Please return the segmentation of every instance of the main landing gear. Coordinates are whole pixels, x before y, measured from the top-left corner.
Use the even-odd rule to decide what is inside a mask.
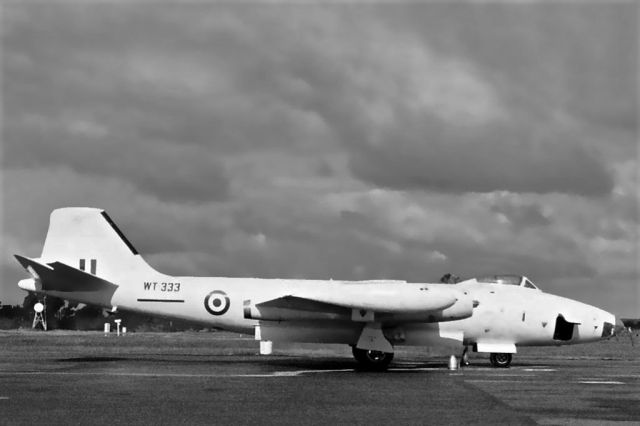
[[[359,365],[359,369],[366,371],[383,371],[387,369],[393,358],[394,353],[370,350],[359,349],[353,345],[352,349],[353,355]]]
[[[507,368],[510,366],[512,359],[512,353],[490,353],[490,361],[493,367],[500,368]]]
[[[470,365],[468,353],[469,346],[464,346],[464,348],[460,358],[460,366],[462,367],[464,366],[465,367]]]

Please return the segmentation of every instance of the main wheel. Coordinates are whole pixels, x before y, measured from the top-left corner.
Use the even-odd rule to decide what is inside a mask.
[[[512,353],[490,353],[490,361],[493,367],[500,368],[507,368],[510,366],[512,359]]]
[[[359,349],[354,346],[352,349],[353,355],[359,365],[360,369],[368,371],[383,371],[387,369],[393,358],[394,354],[380,351]]]

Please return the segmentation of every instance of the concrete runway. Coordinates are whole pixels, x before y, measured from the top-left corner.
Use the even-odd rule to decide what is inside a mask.
[[[478,354],[472,357],[473,366],[457,371],[448,371],[445,357],[425,360],[419,348],[401,349],[391,369],[385,373],[365,373],[355,371],[349,348],[311,345],[274,346],[274,356],[257,356],[258,342],[230,333],[131,334],[119,338],[98,333],[74,333],[0,332],[0,424],[223,424],[227,423],[330,424],[362,423],[443,424],[640,424],[640,360],[638,349],[626,341],[611,341],[576,347],[522,349],[509,369],[490,369],[487,357]]]

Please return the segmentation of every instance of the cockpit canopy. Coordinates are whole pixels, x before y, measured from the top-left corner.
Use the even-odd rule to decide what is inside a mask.
[[[511,285],[535,289],[539,290],[527,277],[518,275],[491,275],[493,276],[488,276],[477,278],[477,283],[494,284]]]

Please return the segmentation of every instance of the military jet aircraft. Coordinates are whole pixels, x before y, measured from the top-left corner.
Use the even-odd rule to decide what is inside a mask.
[[[384,371],[390,363],[397,345],[433,346],[448,345],[490,354],[491,363],[497,367],[508,367],[518,346],[571,344],[598,340],[612,335],[615,322],[614,315],[589,305],[540,291],[528,278],[517,276],[497,276],[468,280],[455,284],[429,283],[410,283],[390,280],[356,281],[210,277],[174,277],[158,272],[148,265],[104,210],[92,208],[61,208],[52,212],[43,251],[39,258],[15,257],[32,277],[19,281],[19,288],[43,295],[50,295],[72,301],[103,306],[114,311],[127,310],[200,322],[214,327],[259,336],[260,340],[346,344],[352,347],[354,357],[362,369]]]

